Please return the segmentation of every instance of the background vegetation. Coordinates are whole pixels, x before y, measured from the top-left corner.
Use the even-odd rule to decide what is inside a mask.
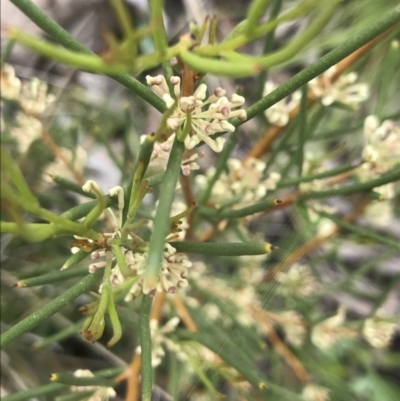
[[[400,166],[400,139],[398,95],[400,91],[399,22],[400,9],[397,1],[373,2],[365,0],[331,1],[328,6],[312,0],[236,2],[233,8],[227,2],[149,1],[148,9],[120,1],[73,3],[63,10],[64,19],[55,8],[36,7],[28,0],[10,0],[13,25],[2,23],[2,158],[1,335],[2,393],[4,400],[94,400],[93,392],[107,400],[115,389],[115,399],[126,400],[394,400],[399,392]],[[189,96],[204,82],[210,95],[218,86],[245,98],[246,122],[231,113],[231,125],[213,133],[209,140],[227,139],[220,154],[202,142],[189,154],[180,140],[194,128],[190,119],[176,131],[177,139],[150,161],[151,152],[171,134],[167,120],[175,110],[152,91],[146,75],[182,76],[182,96]],[[108,252],[118,259],[89,275],[88,266],[94,264],[91,243],[76,241],[73,234],[101,242],[100,232],[112,233],[132,213],[131,226],[138,238],[129,243],[136,255],[148,250],[148,265],[134,277],[127,276],[117,285],[104,272],[123,266],[118,249],[127,250],[126,242]],[[157,277],[166,239],[189,259],[187,286],[171,294],[142,295],[132,288],[136,279]],[[118,184],[125,188],[125,209],[112,197],[81,189],[87,180],[95,180],[105,195]],[[105,321],[93,322],[100,307],[98,288],[110,293]],[[22,12],[46,33],[14,18]],[[95,379],[72,376],[79,368],[93,371]],[[107,342],[117,337],[120,323],[121,337],[110,349]],[[190,175],[181,174],[182,155]],[[71,244],[80,246],[80,252],[71,257]],[[196,74],[191,88],[183,77]],[[102,211],[111,206],[116,218]],[[200,158],[186,161],[200,150]],[[69,36],[53,18],[74,35]],[[275,91],[264,85],[273,81]],[[355,82],[347,74],[357,72]],[[324,72],[335,65],[336,71]]]

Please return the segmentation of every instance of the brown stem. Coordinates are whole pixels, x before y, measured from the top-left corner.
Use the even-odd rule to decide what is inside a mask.
[[[169,298],[171,301],[175,309],[176,313],[183,322],[188,330],[192,332],[196,332],[198,331],[197,327],[195,323],[191,317],[185,305],[179,295],[175,294]]]
[[[308,378],[308,374],[306,370],[301,362],[287,346],[277,334],[273,327],[273,320],[270,315],[274,316],[274,314],[254,306],[250,306],[251,312],[259,323],[260,327],[261,327],[276,351],[283,358],[293,371],[300,381],[307,382]]]
[[[182,63],[183,68],[182,75],[182,97],[192,96],[194,92],[194,87],[196,80],[196,73],[189,67],[186,64]],[[182,175],[180,177],[180,181],[182,188],[183,195],[187,206],[188,207],[192,206],[194,202],[194,198],[190,183],[190,177]],[[186,234],[187,239],[193,239],[192,222],[192,214],[186,217],[189,227]],[[186,149],[184,159],[191,154]],[[188,135],[192,134],[190,131]]]
[[[188,208],[192,206],[195,202],[193,193],[191,187],[190,182],[190,178],[189,176],[181,175],[180,178],[180,182],[185,202]],[[186,239],[193,239],[193,232],[192,227],[193,213],[191,213],[185,218],[187,218],[187,222],[189,227],[186,233]]]

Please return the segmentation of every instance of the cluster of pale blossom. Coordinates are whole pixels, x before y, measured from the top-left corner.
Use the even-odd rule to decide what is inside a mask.
[[[313,327],[311,335],[311,339],[314,345],[321,349],[325,349],[330,347],[337,343],[342,338],[354,338],[360,334],[357,330],[344,326],[346,318],[346,313],[344,307],[340,305],[336,315],[325,320]],[[365,320],[362,329],[362,334],[369,344],[376,348],[385,348],[389,346],[397,327],[399,327],[398,323],[389,318],[382,316],[379,310],[374,316]]]
[[[358,108],[359,104],[367,99],[369,95],[369,88],[367,84],[363,83],[356,83],[357,78],[357,74],[354,72],[344,75],[339,76],[337,79],[333,79],[336,72],[336,66],[333,66],[323,74],[309,82],[309,86],[310,90],[316,98],[321,99],[321,103],[325,106],[329,106],[335,102],[338,102],[349,106],[354,109]],[[296,91],[288,97],[279,101],[265,111],[265,115],[270,123],[279,126],[286,126],[290,119],[290,113],[299,106],[301,96],[300,92]],[[278,87],[273,83],[269,80],[265,84],[263,96],[268,95]]]
[[[327,170],[327,167],[323,161],[316,159],[315,154],[308,151],[304,154],[304,159],[302,167],[302,175],[312,175],[321,173]],[[313,179],[315,180],[302,182],[299,185],[299,189],[303,192],[316,191],[320,191],[326,189],[327,183],[327,179]]]
[[[55,100],[55,96],[48,92],[48,87],[46,83],[35,78],[22,82],[16,75],[12,66],[5,64],[1,70],[1,91],[2,103],[1,126],[5,133],[9,135],[18,145],[18,150],[21,155],[25,155],[27,151],[33,142],[43,137],[44,127],[41,120],[47,108],[53,104]],[[58,175],[67,178],[73,178],[71,171],[82,172],[86,161],[86,153],[84,149],[78,145],[74,152],[66,148],[60,148],[55,161],[50,164],[46,167],[46,172],[54,175]],[[17,102],[18,108],[11,120],[5,116],[5,110],[3,102]],[[44,180],[52,182],[51,178],[45,174]],[[70,166],[70,170],[65,168],[66,164]]]
[[[155,318],[150,320],[150,326],[152,345],[152,358],[151,358],[153,369],[159,365],[160,365],[165,355],[165,352],[163,346],[164,345],[167,349],[176,351],[177,345],[171,340],[166,336],[175,330],[180,321],[179,317],[174,317],[168,321],[162,326],[160,327],[158,322]],[[141,354],[141,346],[136,347],[136,354]]]
[[[221,207],[224,202],[229,202],[233,201],[234,208],[242,208],[252,204],[260,200],[270,191],[274,190],[281,177],[279,173],[272,172],[267,178],[263,178],[263,174],[266,166],[264,162],[254,158],[251,158],[242,163],[239,159],[229,159],[227,163],[227,170],[222,173],[212,189],[210,200],[216,207]],[[206,188],[209,180],[214,176],[215,168],[210,168],[207,172],[205,176],[199,175],[195,177],[201,190]]]
[[[320,349],[324,350],[333,346],[342,338],[351,338],[358,337],[360,333],[356,329],[350,328],[345,326],[346,314],[344,307],[342,306],[338,308],[336,315],[322,321],[313,327],[311,331],[311,340],[314,345]],[[365,320],[362,329],[362,334],[369,344],[376,348],[385,348],[389,346],[396,330],[400,326],[391,319],[378,314]],[[297,347],[301,346],[304,341],[306,333],[306,328],[302,316],[295,311],[286,311],[279,314],[268,312],[268,315],[271,320],[278,324],[285,330],[286,336],[286,340],[291,344]]]
[[[2,108],[2,126],[5,131],[9,130],[11,137],[15,139],[18,143],[18,148],[21,154],[25,153],[33,141],[41,138],[43,126],[40,120],[41,115],[50,104],[54,102],[54,95],[47,93],[47,84],[38,80],[37,77],[23,83],[16,75],[12,66],[5,64],[1,70],[1,86]],[[18,106],[17,112],[13,115],[12,122],[5,117],[3,103],[9,101],[17,102]]]
[[[335,81],[333,79],[337,71],[337,67],[333,66],[320,76],[310,81],[309,84],[311,90],[317,98],[321,98],[321,103],[325,106],[329,106],[335,102],[339,102],[347,105],[354,109],[358,108],[360,103],[366,101],[369,95],[369,86],[365,83],[356,83],[358,77],[357,73],[353,72],[344,75],[340,75]]]
[[[274,319],[284,330],[286,335],[286,340],[291,344],[299,348],[304,342],[306,334],[306,329],[304,320],[302,316],[298,312],[293,310],[282,312],[276,315]]]
[[[245,326],[254,326],[256,323],[256,319],[252,314],[250,309],[255,306],[260,307],[260,302],[255,287],[246,283],[237,287],[233,287],[226,282],[226,280],[205,275],[199,272],[205,272],[203,263],[198,262],[194,264],[193,275],[191,271],[191,277],[198,287],[202,288],[206,291],[212,293],[228,305],[228,306],[234,313],[236,321]],[[221,313],[219,305],[210,302],[205,305],[205,311],[210,320],[216,320],[220,318],[224,321],[228,322],[228,315]]]
[[[47,92],[48,89],[47,84],[35,78],[23,83],[21,83],[20,79],[16,77],[15,72],[12,66],[6,64],[2,67],[1,74],[1,87],[2,91],[1,95],[4,99],[17,101],[19,106],[23,110],[25,114],[35,116],[41,116],[48,106],[54,102],[55,96]]]
[[[107,401],[111,398],[116,397],[116,393],[112,387],[98,386],[89,386],[71,386],[71,392],[86,392],[91,391],[95,392],[86,400],[89,401]],[[80,369],[74,372],[74,376],[80,378],[89,378],[94,377],[93,373],[90,370]]]
[[[302,394],[302,398],[306,401],[327,401],[331,400],[329,394],[330,390],[325,387],[319,385],[313,384],[309,384],[303,389]]]
[[[173,317],[161,326],[156,319],[150,319],[150,326],[152,345],[152,366],[154,368],[160,365],[165,356],[165,350],[167,350],[175,355],[179,361],[185,364],[185,370],[189,372],[193,371],[192,364],[198,365],[196,364],[203,362],[211,363],[215,362],[215,354],[207,348],[199,344],[174,341],[169,335],[175,331],[181,320],[177,317]],[[136,354],[141,354],[141,346],[139,345],[136,349]]]
[[[400,155],[400,125],[391,120],[386,120],[380,123],[378,117],[371,115],[364,120],[364,130],[365,146],[362,155],[364,162],[364,168],[375,169],[380,173],[387,171],[394,165],[399,163]]]
[[[313,327],[311,335],[311,340],[313,344],[317,347],[321,349],[326,349],[332,346],[337,343],[340,339],[345,338],[350,338],[358,336],[358,331],[354,329],[346,327],[344,325],[346,318],[346,310],[342,306],[337,309],[337,314],[319,323]]]
[[[185,254],[177,253],[175,248],[166,243],[161,264],[161,271],[159,276],[159,280],[155,288],[145,288],[144,283],[145,262],[148,256],[148,252],[134,252],[122,247],[121,247],[127,267],[129,271],[127,275],[122,273],[120,266],[116,264],[111,271],[110,282],[113,287],[120,287],[126,280],[136,278],[125,299],[127,301],[133,300],[143,294],[155,294],[155,292],[175,293],[177,289],[187,287],[188,283],[187,279],[188,275],[188,269],[192,264]],[[92,274],[99,268],[103,268],[106,264],[105,257],[107,252],[112,251],[101,250],[97,250],[91,253],[91,258],[97,261],[89,265],[89,270]]]
[[[164,249],[159,278],[155,288],[147,288],[144,283],[144,275],[146,260],[148,256],[148,251],[136,252],[128,249],[123,246],[120,247],[128,272],[124,271],[118,263],[111,269],[110,282],[113,287],[119,287],[128,279],[134,281],[125,299],[127,301],[133,300],[142,294],[155,294],[155,292],[175,293],[178,288],[183,288],[188,286],[188,269],[193,265],[185,254],[179,253],[170,244],[166,243]],[[106,258],[107,252],[113,252],[111,247],[110,249],[97,249],[91,252],[91,257],[94,262],[89,265],[89,272],[93,273],[98,269],[106,266]],[[114,214],[111,209],[107,209],[111,216],[115,221],[115,228],[113,232],[109,233],[103,233],[103,236],[108,239],[117,240],[121,238],[121,221],[117,222]],[[118,197],[118,206],[120,217],[124,208],[124,192],[123,188],[118,186],[109,190],[109,195]],[[89,180],[82,188],[87,192],[92,191],[97,194],[103,194],[96,182]],[[181,222],[182,230],[173,237],[177,239],[186,226],[185,222]],[[84,240],[93,243],[91,239],[75,237],[79,240]],[[74,253],[80,250],[76,247],[71,249]],[[131,235],[128,235],[128,241],[133,239]],[[144,243],[144,241],[140,239],[140,242]]]
[[[153,151],[150,160],[149,166],[152,167],[158,168],[164,171],[166,168],[173,143],[175,139],[175,134],[171,134],[166,141],[162,142],[155,142]],[[182,160],[181,166],[182,174],[188,176],[192,170],[197,170],[201,167],[197,164],[196,160],[203,157],[203,153],[200,151],[193,150],[189,151],[186,151]],[[146,137],[144,134],[141,138],[142,143]]]
[[[315,293],[318,288],[319,288],[319,284],[315,278],[309,266],[295,263],[286,271],[278,272],[276,276],[276,280],[279,284],[277,288],[277,293],[283,296],[288,297],[297,297],[301,298],[309,296]]]
[[[157,291],[158,292],[175,293],[177,289],[187,287],[188,283],[187,279],[188,275],[188,269],[192,264],[185,254],[177,253],[175,248],[168,244],[166,244],[161,265],[161,271],[158,282],[155,288],[146,288],[143,284],[143,278],[136,282],[131,288],[126,298],[127,301],[135,298],[142,293],[149,294],[153,294]],[[147,252],[143,254],[134,254],[132,260],[133,264],[129,264],[129,258],[128,261],[128,266],[135,274],[140,275],[144,273],[144,264],[148,254]]]
[[[369,181],[377,178],[391,169],[396,165],[400,165],[400,124],[391,120],[379,121],[378,117],[371,115],[364,120],[364,137],[365,145],[362,154],[363,164],[358,168],[354,172],[358,179],[363,182]],[[390,203],[398,187],[398,182],[393,182],[374,188],[374,191],[381,195],[383,202],[374,201],[369,204],[366,210],[366,215],[378,225],[387,224],[391,224],[393,216],[393,208]]]
[[[230,98],[226,97],[226,91],[221,88],[217,88],[212,95],[207,98],[207,86],[204,84],[200,84],[191,96],[181,96],[181,78],[173,75],[170,79],[170,83],[173,87],[173,94],[170,90],[164,76],[159,75],[155,77],[149,76],[146,77],[147,82],[153,89],[163,100],[169,109],[174,107],[172,114],[167,119],[166,124],[169,132],[174,133],[187,124],[191,124],[189,132],[184,141],[186,149],[190,150],[203,141],[208,145],[216,152],[221,152],[225,140],[220,137],[213,139],[212,135],[225,132],[233,132],[236,128],[227,121],[231,118],[236,117],[240,120],[244,121],[247,117],[245,110],[240,108],[244,103],[244,98],[236,94],[231,95]]]
[[[286,126],[289,122],[290,117],[289,114],[293,110],[298,106],[301,96],[300,92],[296,91],[289,97],[283,99],[273,105],[266,110],[265,111],[265,115],[270,123],[281,127]],[[278,86],[271,81],[266,81],[264,88],[263,96],[267,95],[274,91]]]
[[[301,298],[309,296],[316,293],[320,285],[316,280],[308,266],[295,263],[287,272],[279,272],[276,277],[276,280],[279,284],[277,288],[277,293],[286,297],[290,297],[295,296]],[[346,312],[344,307],[340,306],[334,316],[324,320],[314,326],[311,331],[311,340],[314,345],[321,349],[325,349],[331,347],[342,338],[351,338],[356,337],[360,334],[359,331],[345,326],[346,316]],[[398,324],[394,323],[391,319],[381,316],[380,312],[371,318],[366,319],[363,326],[362,333],[366,340],[375,348],[383,348],[389,345]],[[278,314],[273,314],[269,312],[269,317],[276,323],[283,327],[286,333],[287,342],[299,347],[303,342],[306,331],[302,317],[296,311],[288,311]]]
[[[396,330],[396,328],[400,328],[399,324],[383,316],[382,315],[381,311],[377,310],[379,311],[372,317],[365,320],[362,331],[364,338],[375,348],[385,348],[389,346]]]

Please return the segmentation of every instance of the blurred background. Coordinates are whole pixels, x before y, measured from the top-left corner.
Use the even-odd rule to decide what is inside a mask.
[[[45,138],[24,130],[16,138],[9,137],[3,128],[3,123],[12,120],[18,111],[18,105],[8,102],[2,104],[2,141],[12,148],[24,175],[44,206],[59,214],[84,200],[54,183],[49,174],[61,175],[81,184],[88,179],[95,179],[104,191],[127,179],[139,147],[139,136],[158,129],[159,114],[141,99],[108,77],[74,70],[52,62],[16,45],[7,60],[20,80],[27,83],[34,77],[47,84],[46,91],[55,98],[40,113],[40,121],[47,133]],[[83,368],[95,370],[128,364],[138,341],[134,334],[138,320],[138,303],[118,306],[126,328],[122,341],[109,351],[102,340],[93,345],[84,341],[77,332],[82,319],[77,307],[91,301],[91,297],[85,295],[30,333],[25,335],[1,353],[1,396],[46,383],[50,373]],[[362,320],[370,316],[379,306],[389,316],[400,316],[400,254],[377,244],[361,243],[345,232],[339,242],[311,254],[305,258],[325,284],[337,282],[358,271],[346,289],[329,292],[317,301],[323,313],[333,315],[340,304],[346,307],[349,320]],[[41,243],[29,243],[10,235],[1,235],[1,327],[3,331],[61,293],[77,280],[30,288],[11,288],[17,281],[39,273],[58,269],[69,255],[70,237],[61,237],[47,240]],[[348,383],[353,392],[331,393],[332,400],[367,400],[394,401],[398,397],[400,386],[400,333],[398,327],[390,346],[385,351],[373,353],[360,343],[355,348],[345,343],[320,360],[322,371]],[[369,83],[371,96],[356,112],[334,109],[329,111],[315,131],[320,140],[310,141],[307,151],[312,154],[323,154],[345,142],[347,150],[335,158],[335,165],[360,161],[363,119],[376,110],[380,90],[387,75],[385,60],[391,43],[387,42],[369,52],[354,68],[359,74],[359,81]],[[280,84],[389,10],[398,5],[398,1],[347,0],[343,2],[324,31],[302,52],[284,65],[270,69],[268,79]],[[36,4],[88,48],[97,53],[104,51],[103,33],[110,30],[118,37],[120,33],[108,0],[34,0]],[[188,33],[188,22],[195,21],[200,26],[206,16],[216,14],[218,18],[217,38],[221,41],[246,14],[249,1],[166,0],[164,20],[170,44],[176,43],[180,35]],[[296,213],[284,209],[250,224],[250,232],[262,239],[277,244],[296,231]],[[370,215],[361,217],[360,224],[400,241],[400,197],[399,190],[389,203],[382,202]],[[261,97],[263,85],[258,76],[236,80],[207,76],[206,81],[210,88],[221,86],[230,93],[241,90],[249,106]],[[268,121],[261,115],[240,127],[239,142],[233,154],[240,158],[247,152],[268,127]],[[34,35],[50,39],[8,0],[1,0],[1,26],[16,26]],[[393,72],[381,116],[399,116],[400,59],[390,68]],[[280,49],[307,26],[308,17],[280,25],[275,34],[274,49]],[[145,0],[126,1],[135,27],[148,23],[148,6]],[[282,384],[288,368],[272,356],[263,360],[261,370]],[[207,260],[210,273],[223,278],[237,268],[231,260]],[[155,400],[173,399],[166,394],[169,366],[162,365],[155,392]],[[188,380],[184,400],[202,400],[202,388]],[[66,339],[48,344],[42,340],[72,325],[77,329]],[[261,38],[240,49],[249,54],[262,54],[264,42]],[[215,163],[217,155],[206,151],[200,165],[202,173]],[[355,351],[370,367],[376,382],[351,357]],[[144,54],[154,52],[150,37],[140,42],[140,51]],[[349,208],[348,200],[335,199],[334,205],[343,215]],[[268,269],[277,261],[271,258],[262,261],[263,268]],[[124,386],[124,382],[117,388],[118,400],[123,400]],[[222,380],[218,385],[219,390],[233,400],[242,398],[229,397]],[[159,70],[145,72],[136,78],[143,82],[146,74],[157,75]],[[298,2],[284,0],[282,9],[288,9]],[[153,212],[151,200],[144,214]],[[312,311],[313,304],[304,304],[304,310]],[[1,46],[4,51],[7,39],[2,37]],[[275,301],[265,297],[266,307]],[[287,152],[295,145],[289,141]],[[342,129],[339,135],[328,134]],[[268,12],[261,20],[268,20]],[[65,159],[71,167],[66,169]]]

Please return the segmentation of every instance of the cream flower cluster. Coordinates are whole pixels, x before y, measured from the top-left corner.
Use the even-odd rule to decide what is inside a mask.
[[[365,162],[369,163],[369,167],[374,167],[381,171],[391,169],[393,164],[400,163],[400,125],[390,120],[386,120],[380,123],[378,117],[371,115],[365,119],[364,126],[364,136],[366,144],[363,150],[362,157]]]
[[[362,157],[364,162],[355,172],[356,176],[362,181],[368,181],[374,178],[377,178],[392,168],[397,164],[400,164],[400,124],[391,120],[379,121],[378,117],[371,115],[364,120],[364,134],[365,146],[362,153]],[[394,213],[394,209],[390,200],[394,197],[396,190],[399,186],[398,182],[392,182],[373,189],[382,196],[383,201],[374,201],[369,204],[366,210],[366,216],[376,225],[392,225]]]
[[[19,108],[18,112],[13,117],[12,124],[8,125],[9,121],[5,119],[3,106],[2,109],[2,128],[9,131],[11,135],[18,143],[18,147],[21,154],[25,153],[33,141],[41,138],[43,126],[40,120],[40,116],[45,110],[55,99],[54,95],[47,93],[47,84],[35,78],[29,81],[22,83],[16,75],[12,66],[5,64],[1,70],[1,87],[2,107],[3,105],[3,100],[8,101],[14,101],[18,102]]]
[[[211,292],[219,298],[231,306],[235,312],[235,318],[242,326],[252,326],[256,325],[256,318],[251,315],[251,308],[255,307],[259,308],[260,304],[257,293],[254,287],[246,283],[238,287],[233,287],[227,284],[226,280],[218,278],[210,278],[209,276],[200,274],[194,274],[190,276],[196,281],[198,286],[204,288],[204,290]],[[209,319],[218,319],[218,310],[213,306],[207,306],[205,310],[210,314]],[[194,267],[198,270],[197,273],[203,269],[202,264],[196,263]],[[229,318],[225,315],[221,315],[222,321]]]
[[[332,346],[338,342],[342,338],[348,337],[346,338],[356,337],[359,333],[355,330],[350,328],[345,327],[344,325],[346,318],[346,312],[343,306],[339,307],[336,315],[325,320],[313,327],[311,335],[311,340],[313,344],[317,347],[321,349],[326,349]]]
[[[71,386],[71,392],[78,392],[95,391],[86,401],[108,401],[110,397],[112,398],[116,397],[116,393],[112,387],[96,386]],[[74,372],[74,376],[84,378],[94,377],[93,373],[89,370],[79,369]]]
[[[369,86],[364,83],[355,83],[358,77],[355,72],[340,76],[336,81],[331,81],[336,71],[336,66],[333,66],[320,76],[314,79],[309,82],[309,87],[315,97],[321,99],[322,105],[329,106],[335,102],[339,102],[348,106],[354,109],[358,108],[360,103],[366,100],[369,95]],[[290,114],[295,108],[299,106],[301,95],[298,90],[288,97],[281,100],[266,110],[265,115],[270,123],[279,126],[286,126],[289,122],[290,118]],[[263,97],[274,91],[278,87],[272,81],[266,81],[264,88]]]
[[[294,108],[298,106],[301,96],[300,92],[296,91],[289,97],[283,99],[276,103],[265,111],[265,115],[270,123],[279,126],[286,126],[288,123],[290,118],[289,115]],[[266,81],[264,88],[263,96],[267,95],[274,91],[278,86],[271,81]]]
[[[146,77],[147,82],[153,89],[163,100],[169,109],[176,103],[176,107],[172,114],[167,120],[167,126],[172,132],[176,132],[180,128],[188,122],[188,115],[190,114],[192,132],[185,139],[185,147],[190,150],[203,141],[208,145],[216,152],[221,152],[225,140],[220,137],[214,140],[211,136],[216,133],[229,132],[233,132],[236,128],[228,122],[229,119],[235,117],[242,121],[246,120],[247,116],[244,109],[237,109],[244,104],[245,100],[242,96],[234,94],[227,98],[225,89],[217,88],[212,95],[207,98],[207,86],[204,84],[200,84],[192,96],[181,96],[181,78],[173,75],[170,79],[170,83],[173,87],[173,93],[171,93],[164,76],[159,75],[155,77],[149,76]]]
[[[9,100],[13,100],[17,101],[24,112],[29,115],[40,116],[50,104],[54,102],[55,96],[47,92],[48,88],[46,83],[41,81],[37,78],[33,78],[29,81],[23,83],[16,77],[15,72],[12,66],[5,64],[1,71],[1,81],[2,97]]]
[[[111,271],[110,282],[113,287],[120,287],[126,280],[136,278],[125,300],[129,301],[139,296],[143,293],[145,294],[158,292],[175,293],[178,288],[183,288],[188,286],[188,270],[192,265],[185,254],[179,253],[170,244],[166,243],[164,250],[159,281],[155,288],[143,288],[145,264],[149,252],[134,252],[120,245],[121,251],[124,257],[129,274],[125,274],[121,271],[121,267],[117,263]],[[107,252],[112,252],[112,250],[102,249],[98,249],[91,252],[91,257],[94,262],[89,265],[89,272],[94,273],[97,269],[105,267],[107,263],[105,259]],[[109,190],[109,195],[118,197],[118,208],[121,216],[124,206],[124,191],[122,187],[117,186]],[[112,239],[121,239],[121,221],[118,222],[114,214],[111,209],[107,209],[115,221],[116,226],[113,232],[109,233],[103,233],[104,237]],[[89,180],[82,187],[85,192],[93,192],[97,194],[102,194],[101,189],[95,181]],[[91,239],[74,236],[76,239],[88,241],[89,247],[94,243]],[[185,222],[181,220],[182,232],[186,226]],[[78,247],[71,248],[72,253],[79,251]],[[128,234],[128,240],[133,240],[132,236]],[[101,294],[102,287],[98,290]]]
[[[192,265],[192,264],[185,254],[177,253],[175,248],[166,243],[163,255],[161,272],[157,286],[154,288],[143,288],[143,278],[141,277],[131,288],[125,299],[127,301],[134,299],[143,293],[145,294],[158,292],[175,293],[178,288],[183,288],[188,286],[188,270]],[[145,264],[148,255],[147,251],[143,254],[135,254],[131,253],[127,255],[128,268],[137,276],[143,276]]]
[[[302,394],[302,398],[306,401],[329,401],[330,399],[329,392],[331,391],[325,387],[319,385],[313,384],[309,384],[303,389]]]
[[[55,100],[55,96],[49,93],[47,84],[35,78],[22,83],[16,75],[12,66],[5,64],[1,71],[1,86],[2,105],[4,100],[18,102],[19,108],[16,114],[10,119],[5,118],[3,107],[2,108],[1,125],[5,133],[9,133],[11,137],[18,143],[18,149],[21,155],[25,154],[33,142],[43,137],[43,132],[44,128],[40,118],[46,110]],[[65,148],[61,148],[56,160],[48,165],[46,169],[47,174],[43,175],[43,180],[49,183],[55,183],[48,174],[57,175],[69,179],[74,179],[71,169],[66,168],[66,163],[76,172],[82,172],[86,162],[86,152],[79,144],[74,152]]]
[[[150,159],[150,167],[160,168],[165,171],[168,162],[173,143],[175,139],[175,134],[173,134],[164,142],[156,142]],[[197,170],[200,168],[196,161],[199,158],[203,157],[203,153],[199,151],[198,152],[193,150],[190,155],[184,155],[181,165],[182,175],[188,176],[192,170]],[[146,137],[146,134],[140,137],[142,143]]]
[[[215,354],[207,348],[199,344],[188,344],[176,342],[169,338],[169,334],[174,332],[181,320],[177,317],[173,317],[160,327],[158,320],[152,319],[150,321],[150,325],[152,345],[152,367],[154,368],[160,365],[165,356],[165,349],[175,354],[178,360],[184,363],[186,371],[194,371],[192,365],[197,366],[198,363],[206,363],[210,364],[215,362],[216,358]],[[137,354],[141,354],[141,348],[140,345],[135,349]]]
[[[299,348],[304,342],[306,334],[306,329],[303,317],[297,312],[293,310],[289,310],[281,313],[279,315],[278,323],[282,326],[285,331],[286,335],[286,340],[291,344]]]
[[[159,327],[159,324],[157,320],[153,319],[150,320],[150,325],[152,345],[152,367],[154,368],[160,365],[165,355],[165,350],[164,352],[163,345],[164,345],[169,349],[175,350],[176,348],[175,343],[168,339],[167,335],[175,330],[180,321],[179,317],[174,317],[164,324],[163,326]],[[141,348],[139,345],[136,349],[136,354],[141,354]]]
[[[167,243],[163,255],[161,273],[159,277],[159,281],[156,287],[152,289],[147,289],[143,288],[145,266],[146,260],[148,256],[148,252],[140,253],[133,252],[122,247],[127,266],[130,271],[130,275],[125,277],[117,263],[111,271],[110,282],[113,287],[120,287],[128,278],[138,278],[130,289],[124,301],[129,301],[134,299],[145,293],[153,293],[158,292],[175,293],[177,289],[187,287],[188,268],[192,267],[192,264],[185,254],[177,253],[175,248]],[[106,265],[106,261],[102,259],[107,255],[105,250],[91,252],[91,258],[97,261],[89,265],[89,272],[94,273],[98,268],[102,268]],[[99,291],[101,292],[101,286]]]
[[[362,83],[356,83],[358,76],[355,72],[339,76],[339,78],[333,82],[332,79],[336,72],[337,67],[333,66],[320,76],[310,81],[309,84],[311,90],[317,98],[321,98],[321,102],[324,106],[328,106],[335,102],[339,102],[347,105],[355,109],[359,108],[359,104],[367,99],[369,95],[369,88],[368,84]]]
[[[276,281],[280,284],[277,289],[277,293],[281,295],[290,297],[295,296],[301,298],[309,296],[315,292],[319,286],[309,266],[296,263],[290,267],[288,271],[284,272],[278,272],[276,276]]]
[[[388,319],[381,316],[380,317],[379,313],[371,318],[365,320],[363,327],[362,332],[365,338],[373,347],[378,348],[385,348],[389,346],[393,337],[397,327],[399,327],[399,324],[391,321]]]
[[[272,172],[268,178],[263,179],[263,173],[265,169],[265,163],[255,158],[251,158],[244,163],[237,159],[229,159],[227,163],[228,171],[223,173],[213,187],[210,199],[210,202],[218,206],[221,203],[236,197],[235,208],[242,208],[247,206],[256,202],[265,196],[267,192],[275,189],[277,184],[281,177],[279,173]],[[213,177],[216,169],[212,168],[207,171],[207,176],[197,176],[196,179],[201,189],[205,188],[209,179]]]

